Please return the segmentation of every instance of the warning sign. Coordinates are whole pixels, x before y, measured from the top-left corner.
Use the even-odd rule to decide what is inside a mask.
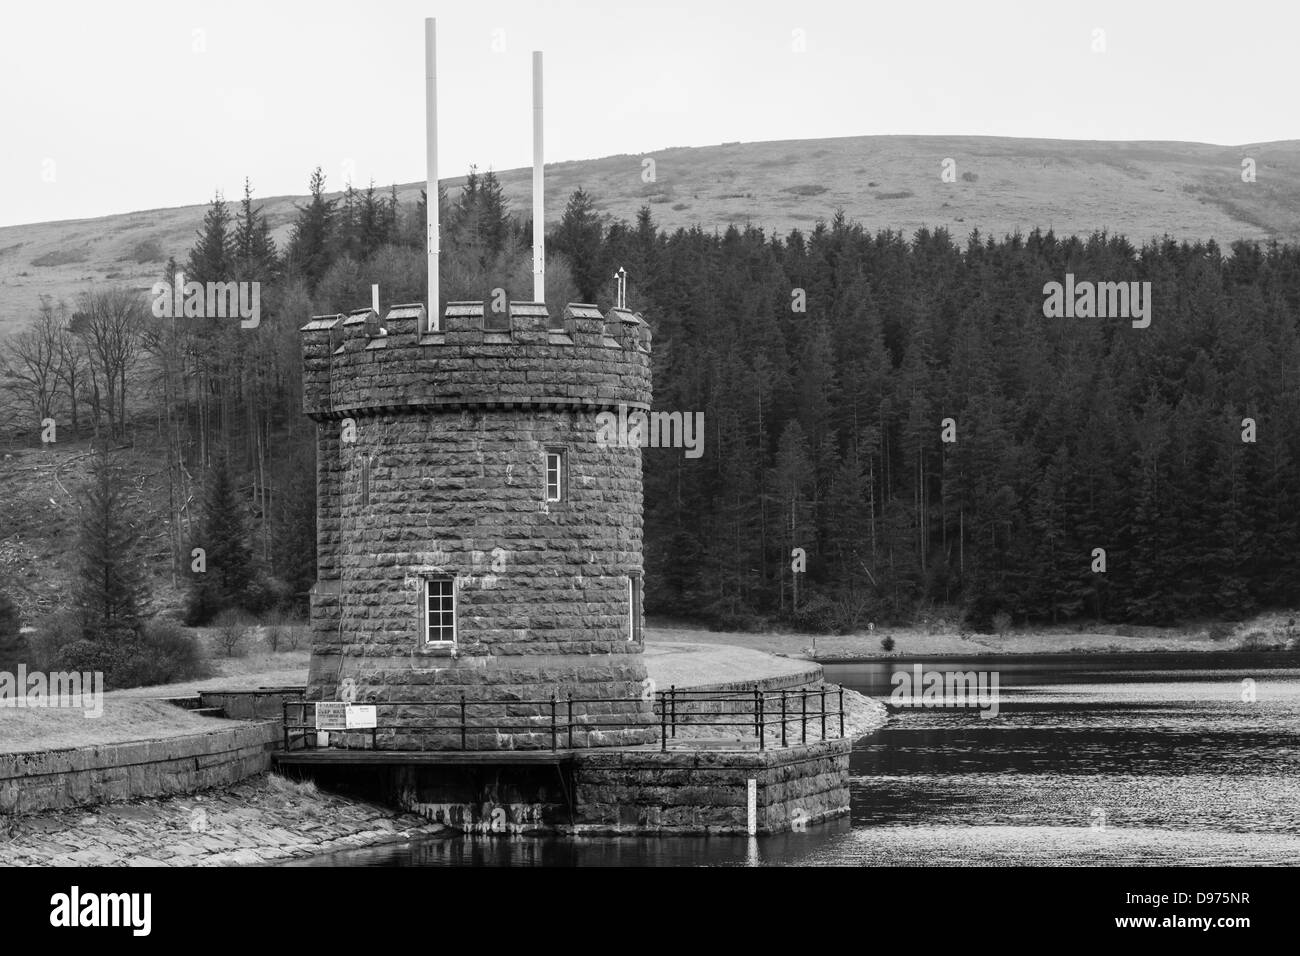
[[[345,718],[346,724],[346,729],[372,729],[377,727],[377,709],[375,705],[360,705],[352,704],[347,706]]]
[[[316,729],[322,731],[347,729],[347,712],[349,705],[343,702],[317,702],[316,707]]]

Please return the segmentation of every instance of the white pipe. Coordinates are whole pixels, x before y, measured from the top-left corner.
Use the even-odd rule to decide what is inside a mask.
[[[534,302],[545,303],[544,198],[543,115],[542,51],[533,51],[533,250]]]
[[[426,192],[427,214],[428,323],[431,331],[440,331],[439,292],[439,233],[440,229],[439,214],[437,143],[436,29],[436,19],[425,18],[426,69]]]

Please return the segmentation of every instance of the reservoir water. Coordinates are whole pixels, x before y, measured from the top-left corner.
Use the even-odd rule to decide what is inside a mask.
[[[978,709],[897,708],[885,728],[857,742],[851,761],[851,815],[847,818],[772,837],[555,837],[458,835],[432,838],[407,846],[354,850],[295,862],[301,865],[622,865],[1300,865],[1300,653],[1227,653],[898,659],[826,666],[826,678],[880,699],[889,699],[893,672],[921,663],[925,669],[997,672],[999,689],[998,716],[984,719]]]

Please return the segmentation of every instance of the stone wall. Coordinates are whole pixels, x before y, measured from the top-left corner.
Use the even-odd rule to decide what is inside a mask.
[[[302,686],[287,687],[267,687],[252,691],[244,690],[205,690],[198,692],[199,704],[202,708],[219,708],[222,717],[241,720],[264,719],[283,720],[284,714],[283,704],[287,701],[303,700],[304,690]],[[291,722],[297,712],[291,711]]]
[[[396,306],[382,322],[371,312],[315,320],[303,329],[305,411],[318,422],[318,582],[312,596],[313,647],[307,688],[309,700],[337,700],[346,680],[355,688],[355,702],[392,702],[380,711],[380,747],[408,749],[460,746],[459,734],[430,736],[420,725],[456,723],[462,695],[467,702],[471,750],[550,747],[550,710],[549,697],[608,698],[574,708],[592,724],[574,737],[574,746],[637,744],[655,739],[640,643],[630,642],[629,581],[642,575],[641,448],[597,444],[600,411],[650,407],[649,329],[639,317],[619,310],[604,316],[590,306],[569,306],[560,329],[551,329],[544,307],[514,303],[505,330],[484,330],[483,303],[452,303],[439,333],[423,333],[419,313]],[[428,576],[456,577],[457,646],[427,644],[423,630],[422,586]],[[566,455],[565,491],[560,502],[545,501],[545,454],[557,447]],[[361,746],[359,734],[333,734],[332,745]]]
[[[763,751],[587,749],[551,766],[452,767],[423,765],[389,766],[369,776],[330,766],[311,767],[311,775],[325,786],[369,786],[368,797],[394,801],[403,809],[464,831],[493,833],[550,832],[585,833],[747,833],[748,821],[748,780],[756,782],[756,832],[775,833],[845,815],[849,810],[848,764],[852,741],[844,739]]]
[[[756,780],[757,833],[776,833],[845,814],[849,811],[848,763],[852,742],[845,739],[753,752],[695,750],[658,752],[652,751],[592,752],[579,756],[576,773],[577,832],[614,832],[747,833],[749,779]]]
[[[24,813],[179,793],[188,793],[210,787],[228,785],[269,769],[271,753],[281,739],[281,723],[277,720],[241,724],[208,733],[161,739],[32,753],[0,753],[0,813]]]

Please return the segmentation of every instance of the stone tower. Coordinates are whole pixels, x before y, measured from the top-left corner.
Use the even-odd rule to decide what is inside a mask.
[[[423,305],[395,306],[381,319],[372,309],[314,319],[303,328],[304,412],[317,423],[318,581],[310,600],[313,636],[307,699],[380,703],[378,723],[399,725],[377,734],[383,749],[460,747],[460,730],[430,733],[419,725],[459,726],[460,699],[465,695],[468,750],[550,748],[550,707],[520,703],[557,697],[564,722],[568,697],[606,701],[575,704],[574,746],[627,745],[656,739],[641,645],[642,501],[641,448],[597,442],[599,413],[650,409],[650,330],[640,316],[619,308],[604,316],[592,305],[570,304],[557,324],[540,303],[511,303],[506,314],[486,313],[482,302],[449,303],[439,330],[430,332]],[[370,733],[334,734],[335,745],[369,747]]]

